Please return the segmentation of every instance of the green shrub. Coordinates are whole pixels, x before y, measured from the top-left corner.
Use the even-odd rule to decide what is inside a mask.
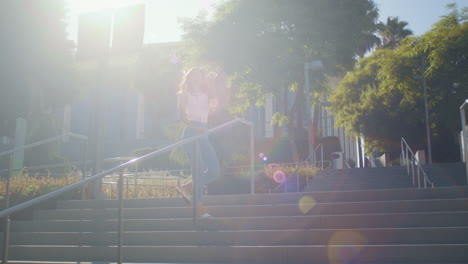
[[[175,188],[177,185],[177,180],[138,180],[136,188],[135,187],[133,179],[129,179],[127,185],[127,180],[124,180],[124,198],[137,198],[141,199],[152,198],[169,198],[180,197],[179,194]],[[102,184],[102,191],[106,199],[118,199],[118,184]],[[175,187],[153,186],[146,186],[152,184],[173,186]],[[178,184],[183,184],[186,180],[181,179]],[[117,183],[119,179],[115,179],[113,182]]]
[[[284,192],[286,187],[288,191],[297,191],[297,184],[299,181],[299,191],[307,184],[307,182],[313,179],[319,170],[319,168],[307,165],[303,166],[298,169],[295,165],[287,165],[275,166],[270,164],[260,171],[257,171],[256,175],[255,184],[255,189],[256,193]]]
[[[63,177],[32,177],[27,174],[20,173],[16,176],[13,176],[10,183],[10,207],[28,201],[32,199],[51,192],[77,182],[80,180],[80,176],[73,174],[69,174]],[[0,197],[0,208],[5,208],[6,181],[2,180],[0,183],[0,193],[2,194]],[[80,196],[80,190],[73,190],[62,197],[68,199],[78,199]]]

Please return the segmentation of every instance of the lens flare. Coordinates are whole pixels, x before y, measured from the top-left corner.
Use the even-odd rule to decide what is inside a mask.
[[[262,151],[260,154],[259,152],[259,157],[261,158],[265,157],[265,155]]]
[[[283,171],[279,170],[278,170],[276,171],[275,171],[273,175],[273,179],[278,183],[283,183],[285,181],[286,177],[285,173]]]
[[[303,196],[299,201],[299,208],[302,213],[305,214],[309,213],[312,208],[314,208],[316,204],[316,200],[310,196]]]
[[[179,64],[180,60],[179,57],[178,57],[174,55],[172,55],[171,57],[170,55],[169,61],[170,63],[176,65],[174,64]]]
[[[271,163],[266,166],[265,167],[264,172],[265,170],[265,175],[269,178],[274,180],[274,172],[280,169],[282,167],[278,164],[274,163]],[[265,161],[267,161],[266,156],[262,159]]]
[[[355,261],[358,261],[360,253],[365,247],[368,243],[368,239],[360,233],[353,231],[340,231],[336,232],[330,237],[328,245],[328,258],[330,263],[332,264],[355,263]],[[351,245],[353,246],[346,246]]]
[[[268,159],[265,155],[262,159],[264,160],[262,161],[268,161]]]

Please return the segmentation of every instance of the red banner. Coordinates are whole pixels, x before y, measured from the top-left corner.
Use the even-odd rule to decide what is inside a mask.
[[[310,120],[309,129],[309,131],[310,141],[313,146],[315,143],[315,139],[314,124],[313,120]]]

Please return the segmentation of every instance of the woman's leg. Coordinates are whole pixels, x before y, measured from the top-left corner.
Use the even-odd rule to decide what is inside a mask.
[[[190,163],[191,169],[192,178],[193,178],[197,171],[196,170],[196,156],[195,154],[196,144],[194,141],[193,143],[189,143],[183,146],[183,148],[185,152],[186,153]],[[198,162],[198,177],[201,178],[203,174],[204,168],[205,166],[201,155],[200,154],[201,151],[199,149]],[[191,128],[187,128],[187,126],[184,130],[183,135],[183,139],[184,139],[199,135],[199,133],[193,129]],[[185,192],[190,191],[191,191],[192,187],[192,182],[190,182],[182,186],[182,188]]]
[[[207,136],[204,136],[200,141],[200,149],[203,162],[205,169],[198,183],[197,188],[197,193],[201,193],[197,198],[199,201],[203,201],[203,192],[204,186],[212,181],[220,175],[220,167],[217,155]]]
[[[220,171],[219,162],[216,153],[214,149],[209,141],[207,136],[203,136],[198,142],[198,155],[198,178],[196,184],[196,193],[197,207],[198,217],[203,215],[208,212],[203,205],[203,200],[204,196],[203,189],[204,191],[204,186],[220,175]],[[192,173],[192,178],[196,171],[196,155],[195,157],[196,149],[196,143],[190,143],[186,145],[185,144],[184,149],[189,159],[191,167]],[[195,136],[200,134],[198,132],[190,128],[185,128],[184,130],[183,139]],[[190,183],[185,186],[191,186]]]

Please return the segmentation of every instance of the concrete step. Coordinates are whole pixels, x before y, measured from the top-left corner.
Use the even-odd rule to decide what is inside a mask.
[[[374,180],[406,180],[410,178],[405,170],[401,172],[389,174],[382,174],[360,175],[355,175],[347,173],[335,173],[337,174],[329,173],[324,173],[320,172],[315,176],[310,179],[315,180],[324,180],[328,179],[333,180],[341,179]]]
[[[408,200],[431,199],[445,199],[468,198],[468,186],[458,186],[456,187],[446,187],[427,189],[404,188],[404,189],[361,190],[347,191],[326,191],[322,192],[318,191],[311,192],[249,195],[225,195],[207,196],[206,201],[206,205],[247,205],[298,204],[301,199],[306,196],[312,197],[316,202],[321,203],[360,201]],[[162,198],[157,199],[125,199],[124,206],[128,208],[161,207],[182,207],[187,206],[181,198]],[[87,200],[83,201],[77,200],[59,201],[57,205],[58,209],[77,209],[84,208],[93,209],[114,208],[118,206],[118,201],[114,200]]]
[[[201,231],[125,232],[123,236],[123,243],[127,246],[189,246],[193,245],[202,246],[252,246],[307,245],[352,245],[362,241],[369,245],[416,244],[468,244],[468,226],[460,227],[412,228],[374,228],[352,229],[317,229],[295,230],[260,230],[238,231]],[[117,232],[80,233],[76,232],[40,232],[36,233],[20,232],[11,233],[10,245],[31,245],[108,246],[117,245]]]
[[[311,229],[364,228],[433,227],[444,227],[465,226],[468,222],[468,211],[461,212],[410,213],[374,214],[325,215],[307,216],[281,216],[259,217],[215,217],[211,219],[200,220],[197,228],[204,230],[279,230],[306,229]],[[104,232],[115,231],[117,227],[117,220],[97,220],[93,221],[87,220],[58,220],[56,221],[14,221],[11,225],[11,230],[15,232]],[[124,230],[129,231],[174,231],[195,230],[191,219],[156,219],[124,220]]]
[[[266,246],[262,247],[250,246],[242,246],[226,247],[222,246],[206,247],[193,246],[175,247],[143,246],[123,247],[123,262],[162,263],[166,262],[175,263],[214,263],[244,263],[248,262],[263,263],[312,263],[316,262],[329,263],[370,263],[381,262],[398,263],[438,261],[446,263],[453,262],[468,262],[468,245],[459,244],[409,245],[367,245],[364,243],[356,245],[336,246],[331,245],[309,246]],[[117,247],[75,247],[71,246],[51,247],[12,246],[10,250],[10,258],[25,261],[29,260],[66,261],[117,261]]]
[[[242,206],[238,205],[224,206],[209,206],[208,209],[211,214],[220,217],[249,217],[272,216],[290,216],[313,215],[348,214],[383,213],[428,212],[468,211],[468,198],[458,199],[432,199],[418,200],[384,201],[350,202],[330,203],[315,203],[313,197],[306,196],[296,204],[260,205],[252,205]],[[75,209],[45,210],[37,211],[34,218],[36,220],[86,220],[109,219],[115,219],[118,213],[118,209],[113,208],[104,210],[98,209]],[[192,207],[157,207],[155,208],[128,208],[124,209],[124,219],[156,219],[179,218],[188,218],[192,217]]]
[[[308,191],[324,191],[322,190],[334,191],[341,190],[339,191],[364,190],[370,190],[389,189],[393,189],[410,188],[413,186],[408,183],[381,183],[375,184],[365,183],[361,184],[355,183],[330,182],[329,182],[323,183],[312,183],[307,187],[306,187]]]
[[[386,178],[374,177],[365,178],[345,177],[327,177],[329,176],[322,178],[315,178],[309,181],[312,183],[324,181],[322,182],[338,182],[355,183],[359,184],[372,183],[388,183],[386,184],[393,183],[406,183],[412,181],[412,178],[408,177],[409,176],[399,177],[390,177]]]
[[[428,165],[423,165],[424,170],[428,172],[431,180],[435,182],[439,186],[447,186],[462,185],[466,185],[467,183],[466,170],[464,162],[458,162],[456,163],[433,163],[432,165],[426,164]]]

